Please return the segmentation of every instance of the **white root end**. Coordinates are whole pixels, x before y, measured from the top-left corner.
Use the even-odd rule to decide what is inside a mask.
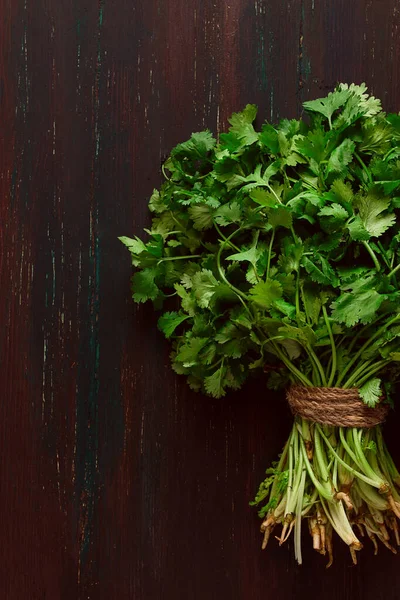
[[[262,550],[266,550],[265,549],[267,546],[270,536],[271,533],[274,527],[274,525],[270,525],[272,526],[269,526],[265,529],[264,534],[262,545]]]
[[[347,509],[350,511],[354,509],[354,507],[348,494],[344,492],[338,492],[335,494],[335,498],[339,501],[343,501]]]
[[[357,565],[357,561],[356,550],[353,545],[350,545],[349,548],[351,554],[352,560],[354,565]]]
[[[332,527],[329,522],[326,527],[326,545],[328,553],[329,560],[326,566],[327,569],[330,568],[333,563],[333,552],[332,537],[333,529],[332,531]]]
[[[395,501],[391,493],[387,497],[390,507],[396,516],[400,519],[400,507],[399,503]]]

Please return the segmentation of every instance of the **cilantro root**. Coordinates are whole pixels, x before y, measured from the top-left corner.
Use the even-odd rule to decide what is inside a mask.
[[[305,118],[255,125],[257,107],[249,105],[229,119],[230,129],[216,140],[209,130],[191,134],[190,139],[174,147],[162,170],[166,180],[148,201],[153,220],[145,238],[119,238],[129,250],[135,272],[132,278],[132,295],[136,303],[152,302],[156,310],[163,310],[157,326],[172,345],[171,362],[175,372],[186,377],[191,389],[219,399],[243,386],[248,379],[258,374],[272,391],[294,386],[351,389],[371,409],[383,402],[390,404],[400,373],[400,237],[397,219],[400,206],[400,115],[383,113],[380,101],[368,94],[365,84],[340,84],[327,97],[304,102]],[[278,463],[268,470],[255,499],[262,520],[263,548],[274,533],[282,544],[293,535],[296,560],[302,562],[301,544],[302,530],[309,529],[315,550],[333,560],[333,532],[348,545],[353,562],[367,537],[377,550],[379,542],[394,552],[394,544],[399,545],[400,476],[385,445],[380,426],[367,429],[323,425],[298,417]]]
[[[291,435],[275,468],[267,469],[267,477],[261,484],[253,504],[259,507],[259,516],[263,519],[261,529],[263,536],[262,548],[265,549],[272,533],[278,526],[282,527],[280,534],[276,536],[281,546],[292,534],[294,538],[294,550],[297,563],[302,564],[301,529],[305,521],[311,535],[313,547],[318,553],[328,556],[328,567],[333,563],[333,547],[332,538],[333,530],[348,545],[353,562],[357,563],[356,552],[362,549],[364,540],[368,538],[372,541],[376,555],[379,542],[396,554],[395,546],[400,546],[399,529],[397,519],[400,515],[399,475],[384,443],[380,426],[365,430],[311,424],[301,418],[296,418]],[[346,438],[345,447],[341,441],[341,435]]]

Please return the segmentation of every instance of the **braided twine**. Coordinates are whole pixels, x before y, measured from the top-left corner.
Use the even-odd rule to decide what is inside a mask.
[[[287,399],[293,414],[314,422],[335,426],[347,427],[370,428],[382,423],[388,414],[389,408],[387,404],[380,403],[374,409],[365,405],[360,398],[357,389],[348,389],[321,387],[312,387],[292,386],[287,392]]]

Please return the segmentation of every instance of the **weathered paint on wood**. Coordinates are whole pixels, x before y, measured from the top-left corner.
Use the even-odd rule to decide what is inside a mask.
[[[230,113],[253,101],[260,106],[260,118],[275,119],[300,115],[302,101],[329,91],[337,81],[366,81],[388,110],[400,110],[399,1],[325,0],[191,0],[0,0],[0,340],[1,382],[0,595],[7,600],[135,599],[146,600],[283,599],[318,595],[327,600],[396,599],[400,596],[400,559],[382,551],[375,559],[369,547],[361,555],[357,569],[336,543],[336,564],[326,573],[323,560],[307,549],[303,568],[295,566],[290,546],[261,553],[257,518],[247,505],[268,463],[276,457],[290,428],[290,416],[282,398],[268,392],[260,381],[219,402],[194,394],[169,368],[168,345],[157,331],[151,308],[134,308],[129,295],[130,263],[116,236],[138,234],[149,222],[146,199],[161,180],[159,167],[173,145],[200,129],[222,130]],[[391,448],[400,461],[396,413],[386,428]]]

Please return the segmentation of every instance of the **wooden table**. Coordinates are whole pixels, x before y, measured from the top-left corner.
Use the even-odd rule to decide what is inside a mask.
[[[252,101],[260,106],[260,120],[300,116],[302,100],[324,95],[339,81],[366,82],[388,110],[400,110],[400,3],[396,0],[225,0],[0,0],[0,348],[1,370],[0,430],[1,598],[5,600],[289,600],[302,597],[330,600],[397,600],[400,596],[400,559],[382,548],[375,559],[369,546],[360,555],[357,569],[337,539],[334,567],[325,572],[324,560],[306,546],[304,567],[295,566],[292,545],[260,551],[259,521],[248,505],[268,463],[277,457],[291,424],[284,399],[267,391],[263,381],[253,382],[242,391],[217,402],[191,392],[183,379],[171,373],[168,346],[156,328],[152,307],[134,308],[129,295],[130,260],[116,236],[138,234],[149,222],[147,203],[151,190],[161,182],[160,167],[172,146],[205,126],[216,132],[226,127],[228,115]],[[386,434],[399,463],[398,418],[393,414]]]

